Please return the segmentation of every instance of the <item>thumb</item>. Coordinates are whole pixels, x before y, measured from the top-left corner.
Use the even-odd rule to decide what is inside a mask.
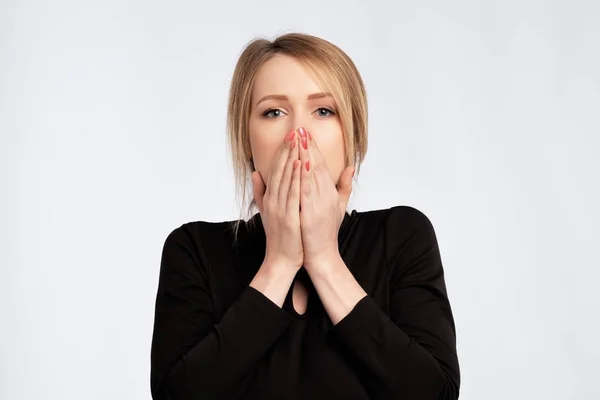
[[[350,166],[345,169],[340,177],[340,179],[337,187],[339,198],[340,206],[342,213],[345,212],[352,190],[352,179],[355,171],[355,167]]]
[[[251,179],[253,187],[253,195],[260,212],[262,213],[263,207],[263,200],[265,192],[266,187],[262,178],[258,171],[253,171],[251,175]]]

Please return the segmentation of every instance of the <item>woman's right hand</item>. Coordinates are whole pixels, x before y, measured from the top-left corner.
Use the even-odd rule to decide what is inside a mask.
[[[287,134],[272,164],[266,185],[258,171],[253,171],[251,177],[253,186],[254,198],[258,206],[266,237],[266,243],[265,264],[277,266],[282,265],[288,266],[295,273],[301,268],[304,259],[300,225],[300,169],[298,136],[294,130]]]

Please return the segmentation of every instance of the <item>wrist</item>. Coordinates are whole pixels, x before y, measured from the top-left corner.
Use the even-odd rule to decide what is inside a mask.
[[[297,270],[293,269],[286,265],[282,264],[267,262],[263,262],[263,263],[250,283],[250,286],[259,291],[280,307],[282,307],[283,303],[296,274]]]
[[[299,269],[282,260],[277,260],[265,258],[265,259],[257,272],[251,284],[253,286],[259,286],[265,289],[279,290],[277,288],[285,289],[285,294],[291,285],[295,276]]]
[[[309,260],[305,260],[305,264],[304,265],[308,272],[315,273],[323,273],[331,270],[344,263],[338,249],[335,249],[330,252],[324,253],[317,256]]]
[[[283,280],[293,279],[296,274],[301,267],[301,265],[294,265],[286,260],[278,259],[270,259],[269,257],[265,257],[259,269],[264,274],[272,279]]]

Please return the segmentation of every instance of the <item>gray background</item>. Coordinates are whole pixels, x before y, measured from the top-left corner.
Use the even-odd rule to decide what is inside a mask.
[[[349,207],[364,210],[407,204],[422,210],[432,221],[438,236],[457,327],[462,377],[461,399],[600,399],[600,336],[598,282],[599,171],[600,95],[600,3],[596,1],[352,1],[251,2],[133,1],[1,0],[0,5],[0,160],[1,164],[0,231],[0,399],[149,399],[149,354],[161,248],[169,232],[187,221],[236,219],[237,212],[224,128],[228,86],[235,62],[244,44],[252,38],[297,30],[321,36],[339,45],[353,58],[365,79],[370,107],[370,149]]]

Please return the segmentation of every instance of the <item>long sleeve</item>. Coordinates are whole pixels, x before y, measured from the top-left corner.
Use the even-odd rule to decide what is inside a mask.
[[[429,219],[422,212],[410,207],[394,207],[390,211],[386,221],[384,246],[390,285],[390,301],[389,316],[376,304],[371,296],[364,297],[344,319],[330,329],[329,334],[338,340],[361,368],[362,380],[372,399],[387,399],[452,400],[458,398],[460,382],[459,366],[456,351],[456,335],[454,322],[447,294],[440,253],[434,229]]]
[[[257,290],[248,286],[227,310],[221,320],[216,320],[213,305],[209,267],[218,269],[219,265],[205,266],[198,252],[198,240],[194,240],[184,224],[172,232],[167,238],[163,248],[155,309],[155,316],[151,352],[151,393],[155,400],[168,400],[211,398],[234,398],[237,391],[243,391],[244,382],[250,377],[253,366],[263,357],[290,325],[292,321],[289,315]]]

